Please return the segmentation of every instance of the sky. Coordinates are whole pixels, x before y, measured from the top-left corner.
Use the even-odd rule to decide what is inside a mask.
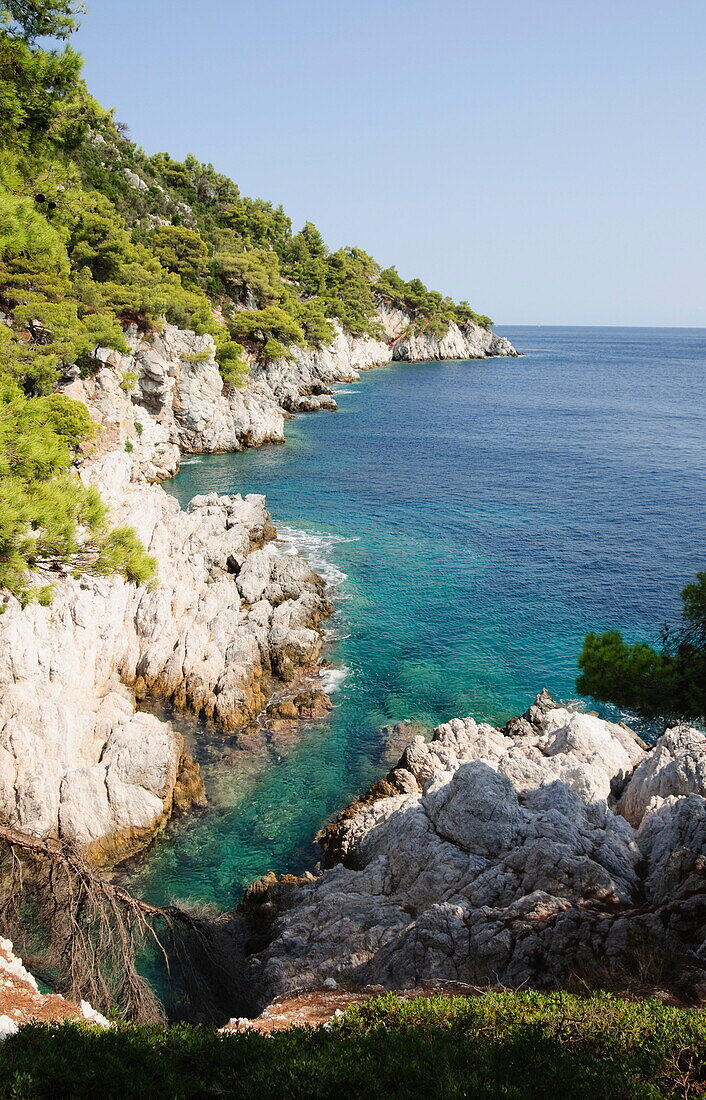
[[[331,248],[357,244],[380,261],[493,317],[497,324],[706,326],[706,64],[706,4],[701,0],[292,0],[87,0],[88,10],[74,44],[84,56],[88,87],[149,154],[163,149],[179,160],[189,152],[234,179],[244,194],[282,204],[297,229],[308,219],[316,223]]]

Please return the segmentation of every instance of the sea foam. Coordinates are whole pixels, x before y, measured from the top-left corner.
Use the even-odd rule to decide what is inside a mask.
[[[304,530],[281,525],[278,529],[280,547],[283,554],[301,554],[316,572],[333,588],[340,589],[348,577],[331,559],[335,544],[359,540],[331,534]],[[335,594],[336,598],[345,598],[345,593],[338,590]]]
[[[320,675],[320,682],[323,690],[329,695],[338,691],[349,674],[350,670],[345,666],[341,668],[328,668],[323,670]]]

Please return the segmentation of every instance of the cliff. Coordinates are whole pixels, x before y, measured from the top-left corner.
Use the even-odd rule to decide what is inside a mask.
[[[337,409],[329,386],[356,381],[361,371],[397,360],[436,360],[518,356],[509,341],[479,326],[450,324],[444,337],[414,333],[411,315],[380,302],[377,315],[385,339],[351,336],[337,324],[334,341],[318,349],[289,348],[293,359],[251,360],[248,377],[243,387],[224,386],[215,358],[215,345],[210,335],[197,336],[165,323],[161,332],[142,338],[134,325],[127,331],[131,350],[127,355],[106,349],[97,353],[98,360],[113,369],[110,376],[101,371],[89,382],[62,387],[66,394],[83,400],[99,411],[109,430],[103,439],[103,446],[123,446],[127,438],[138,448],[141,441],[133,428],[142,407],[161,431],[158,446],[154,428],[153,467],[145,466],[145,456],[136,456],[146,477],[157,481],[176,472],[179,454],[174,448],[191,453],[230,451],[285,440],[285,420],[293,412]],[[130,403],[120,402],[110,378],[135,379]]]
[[[202,788],[181,738],[166,721],[135,710],[136,700],[151,695],[196,715],[202,714],[224,729],[238,728],[265,707],[268,678],[291,680],[297,667],[315,665],[323,643],[318,624],[328,611],[323,582],[300,558],[279,554],[263,497],[200,497],[184,512],[161,488],[129,480],[130,455],[115,453],[89,466],[84,474],[100,485],[116,516],[132,523],[158,561],[159,583],[153,588],[138,587],[118,578],[58,576],[52,605],[24,607],[11,597],[0,621],[0,815],[26,832],[78,840],[95,863],[109,864],[144,845],[175,806],[202,799]]]
[[[340,984],[349,990],[373,984],[402,989],[437,980],[516,987],[565,987],[573,982],[625,984],[638,968],[646,981],[679,985],[699,1000],[705,995],[703,953],[706,936],[703,860],[706,841],[706,735],[682,726],[668,730],[650,751],[627,728],[560,707],[544,692],[523,718],[512,720],[503,732],[466,717],[438,727],[430,744],[417,737],[385,780],[352,805],[321,836],[330,869],[294,882],[266,878],[251,888],[241,908],[256,937],[246,968],[256,1007],[296,991]]]
[[[170,723],[135,708],[147,695],[208,719],[222,729],[237,729],[262,710],[274,685],[290,682],[299,670],[315,668],[324,642],[320,624],[330,611],[323,582],[300,557],[282,553],[263,497],[211,495],[194,499],[185,511],[154,482],[175,473],[187,432],[204,431],[204,449],[217,441],[189,401],[194,377],[207,381],[216,370],[212,361],[190,362],[187,357],[205,341],[170,327],[151,342],[138,341],[130,358],[105,353],[105,366],[88,380],[74,379],[65,392],[86,403],[103,430],[79,472],[83,481],[96,486],[110,507],[112,522],[132,525],[159,565],[156,586],[136,586],[118,577],[74,576],[70,567],[51,576],[56,591],[50,606],[26,605],[8,595],[0,622],[0,818],[27,832],[77,841],[96,864],[108,865],[147,844],[174,809],[204,800],[198,771]],[[250,394],[236,395],[237,406],[265,425],[284,416],[268,389],[266,413],[256,397],[265,388],[255,381]],[[223,410],[219,384],[206,413],[212,425]],[[140,378],[133,402],[123,385],[128,365]],[[155,394],[157,376],[162,381],[161,400]],[[237,424],[253,438],[244,418]]]
[[[516,357],[518,353],[509,340],[494,333],[491,329],[470,323],[461,325],[453,321],[447,325],[441,335],[436,335],[418,327],[412,314],[382,298],[377,299],[378,318],[392,352],[391,359],[410,362],[478,359],[493,357]]]

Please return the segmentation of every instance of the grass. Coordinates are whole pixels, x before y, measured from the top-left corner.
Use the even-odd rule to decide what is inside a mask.
[[[696,1097],[706,1094],[706,1014],[650,1002],[629,1002],[604,993],[583,998],[567,994],[501,993],[472,998],[434,997],[403,1002],[389,994],[349,1009],[328,1028],[298,1028],[268,1036],[245,1032],[223,1037],[212,1029],[183,1024],[166,1028],[121,1024],[108,1031],[75,1023],[27,1026],[0,1046],[0,1097],[21,1100],[37,1098],[91,1097],[150,1100],[190,1100],[194,1098],[315,1098],[319,1100],[366,1098],[470,1097],[564,1100],[647,1100],[664,1097]]]

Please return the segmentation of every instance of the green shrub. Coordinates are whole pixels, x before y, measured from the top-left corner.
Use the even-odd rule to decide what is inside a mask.
[[[289,315],[279,306],[271,305],[259,310],[249,310],[235,311],[229,322],[229,329],[234,338],[247,337],[259,340],[263,343],[271,339],[283,344],[298,344],[302,347],[306,343],[303,331],[297,320]]]
[[[221,376],[226,386],[242,386],[247,378],[248,367],[244,357],[244,348],[237,341],[226,341],[216,348],[216,358]]]
[[[126,526],[110,529],[100,543],[100,551],[93,566],[95,572],[106,574],[121,574],[128,580],[136,584],[147,584],[153,581],[156,575],[156,560],[148,554],[132,527]]]
[[[182,357],[182,362],[195,363],[207,361],[211,359],[211,353],[208,349],[203,351],[186,355]]]
[[[267,1035],[246,1032],[222,1037],[215,1029],[181,1024],[166,1028],[118,1024],[108,1031],[80,1024],[26,1026],[0,1046],[0,1098],[101,1097],[105,1100],[242,1097],[337,1100],[341,1097],[361,1098],[479,1097],[509,1100],[645,1100],[702,1095],[706,1084],[706,1025],[703,1012],[673,1009],[656,1002],[629,1003],[602,993],[585,999],[564,994],[506,993],[467,998],[437,997],[402,1002],[391,996],[377,998],[347,1012],[329,1028],[299,1028]]]
[[[75,449],[81,442],[92,439],[98,434],[99,427],[92,419],[86,406],[81,402],[71,399],[59,392],[38,398],[32,405],[32,416],[37,422],[46,424],[71,449]]]
[[[662,630],[662,645],[658,651],[647,643],[627,644],[617,630],[587,634],[578,661],[581,672],[576,684],[579,692],[624,708],[635,709],[648,719],[662,718],[701,721],[706,720],[706,572],[699,572],[694,583],[686,586],[681,593],[683,605],[681,624],[673,627],[665,626]]]
[[[151,247],[162,264],[167,270],[179,274],[186,285],[196,284],[205,273],[208,259],[208,248],[197,232],[187,228],[172,225],[157,227],[151,234]]]

